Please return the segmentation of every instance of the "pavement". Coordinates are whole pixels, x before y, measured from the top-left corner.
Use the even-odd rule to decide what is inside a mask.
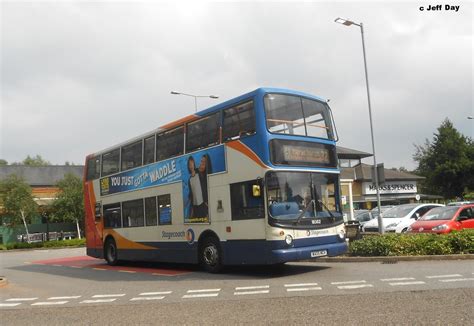
[[[474,264],[472,260],[414,261],[389,260],[344,264],[323,261],[292,263],[276,268],[272,266],[244,266],[228,268],[223,274],[209,274],[192,265],[133,263],[115,267],[107,266],[104,261],[85,256],[85,248],[54,250],[36,250],[0,253],[0,274],[9,278],[9,283],[0,289],[0,310],[2,325],[31,324],[33,320],[50,324],[80,324],[86,321],[123,324],[137,323],[150,324],[218,324],[225,320],[229,324],[254,323],[258,324],[311,323],[333,324],[342,322],[350,324],[381,323],[411,324],[463,324],[473,319],[471,306],[474,295]],[[443,316],[450,318],[447,323]]]

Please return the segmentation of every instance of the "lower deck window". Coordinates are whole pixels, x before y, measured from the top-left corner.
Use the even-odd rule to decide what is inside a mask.
[[[254,187],[258,187],[258,189],[263,189],[259,180],[253,180],[244,182],[232,184],[230,185],[231,201],[232,220],[236,220],[255,219],[264,218],[264,209],[263,194],[254,194]]]
[[[146,226],[153,226],[157,225],[157,210],[156,197],[152,197],[148,198],[145,198],[145,210]]]
[[[171,206],[170,195],[168,194],[166,195],[158,196],[158,204],[159,220],[159,224],[162,225],[171,224],[172,216],[172,211]]]
[[[123,227],[139,227],[144,226],[144,216],[143,199],[137,199],[139,200],[128,201],[122,203],[122,211]]]
[[[104,205],[103,207],[104,223],[104,227],[107,228],[120,228],[121,226],[121,210],[120,203],[116,203],[114,204]]]

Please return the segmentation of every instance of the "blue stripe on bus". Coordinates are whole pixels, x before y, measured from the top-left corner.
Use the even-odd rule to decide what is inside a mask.
[[[347,245],[345,241],[341,241],[337,236],[328,236],[324,237],[301,239],[296,239],[293,245],[289,246],[282,240],[275,241],[259,240],[236,240],[220,241],[224,265],[240,265],[244,264],[249,265],[272,264],[310,259],[312,252],[317,251],[326,250],[328,256],[336,256],[347,252]],[[118,249],[118,258],[121,260],[136,261],[149,261],[173,263],[189,263],[194,264],[198,263],[198,246],[197,242],[190,244],[186,242],[141,242],[139,243],[157,248],[156,250],[128,249]],[[103,253],[101,249],[88,249],[87,254],[94,257],[103,258]]]

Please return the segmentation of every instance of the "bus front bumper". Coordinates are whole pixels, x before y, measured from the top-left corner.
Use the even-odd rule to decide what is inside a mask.
[[[314,259],[320,257],[329,256],[337,256],[343,254],[347,252],[348,246],[346,242],[342,242],[332,243],[311,246],[299,247],[290,247],[282,249],[276,249],[271,251],[272,263],[280,263],[292,261],[297,261],[310,259]]]

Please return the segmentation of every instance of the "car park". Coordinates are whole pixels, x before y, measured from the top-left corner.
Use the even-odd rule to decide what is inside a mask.
[[[474,228],[474,204],[470,204],[468,205],[438,207],[434,208],[427,212],[424,216],[409,227],[408,232],[413,233],[430,233],[445,234],[456,230],[457,231],[467,228]]]
[[[405,204],[394,207],[386,211],[382,214],[384,230],[386,232],[390,232],[403,233],[407,231],[409,226],[431,209],[435,207],[440,207],[445,205],[430,203],[428,204]],[[365,224],[362,229],[365,232],[379,232],[378,219],[373,219]]]

